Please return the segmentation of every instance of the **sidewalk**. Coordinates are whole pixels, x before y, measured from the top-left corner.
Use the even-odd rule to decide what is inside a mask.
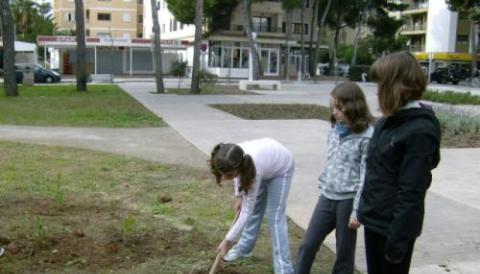
[[[159,95],[149,93],[154,87],[154,83],[124,83],[122,87],[144,105],[159,116],[191,143],[207,154],[217,142],[238,142],[250,139],[269,136],[279,140],[292,150],[296,159],[297,168],[288,202],[288,216],[302,227],[306,228],[318,196],[316,181],[325,157],[326,135],[330,127],[327,122],[316,120],[277,120],[247,121],[209,107],[208,104],[221,103],[303,103],[328,105],[329,93],[334,83],[324,83],[317,85],[284,85],[283,90],[262,92],[265,96],[251,95],[234,95],[230,96],[214,95],[189,96]],[[480,149],[443,149],[441,165],[434,172],[434,178],[426,202],[426,216],[423,234],[417,242],[411,272],[421,274],[454,273],[469,274],[477,273],[480,268],[480,234],[478,229],[480,222],[480,185],[475,183],[480,176],[480,169],[477,161],[480,157]],[[357,250],[357,266],[362,272],[366,271],[364,252],[363,231],[359,231]],[[362,84],[372,110],[376,110],[376,87],[371,84]],[[330,237],[325,243],[334,251],[334,237]]]

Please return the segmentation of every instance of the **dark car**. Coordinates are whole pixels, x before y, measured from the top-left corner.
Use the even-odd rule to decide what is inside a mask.
[[[23,73],[20,71],[16,70],[15,73],[16,80],[17,84],[22,83],[23,81]],[[4,77],[4,73],[3,69],[0,69],[0,76],[3,77]]]
[[[450,68],[444,67],[440,68],[437,68],[432,74],[431,72],[430,78],[431,82],[435,81],[441,84],[450,82],[455,85],[459,83],[462,79],[460,75]]]
[[[55,71],[43,68],[43,67],[37,64],[16,64],[16,69],[24,74],[29,72],[33,72],[34,74],[34,82],[37,83],[52,83],[59,82],[61,81],[61,77],[59,73]]]

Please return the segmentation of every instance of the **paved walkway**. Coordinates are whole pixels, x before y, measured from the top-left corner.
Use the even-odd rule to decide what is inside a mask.
[[[277,139],[291,149],[296,157],[297,169],[289,198],[288,211],[290,218],[302,227],[306,228],[318,196],[316,181],[325,157],[326,134],[329,129],[329,123],[317,120],[273,120],[251,121],[244,120],[207,106],[216,103],[310,103],[327,105],[332,83],[301,85],[285,85],[281,91],[266,91],[264,96],[258,95],[234,95],[230,96],[212,95],[191,96],[163,95],[150,94],[154,87],[154,83],[123,83],[122,87],[153,112],[160,116],[186,139],[205,153],[209,153],[212,147],[219,142],[238,142],[250,139],[269,136]],[[480,177],[480,167],[477,161],[480,157],[480,149],[444,149],[442,153],[442,162],[434,173],[434,181],[427,197],[426,214],[424,233],[417,242],[414,259],[412,263],[412,273],[477,273],[480,268],[480,202],[480,186],[477,182]],[[357,266],[361,271],[365,271],[365,259],[362,233],[359,233],[359,242],[357,250]],[[377,110],[376,99],[376,87],[370,83],[363,86],[372,110]],[[326,243],[334,250],[334,237],[330,237]]]
[[[58,127],[5,126],[0,126],[0,140],[12,141],[69,147],[82,148],[138,157],[142,159],[170,164],[177,164],[189,166],[197,168],[205,168],[205,163],[207,157],[170,127],[152,128],[128,129],[86,128]]]

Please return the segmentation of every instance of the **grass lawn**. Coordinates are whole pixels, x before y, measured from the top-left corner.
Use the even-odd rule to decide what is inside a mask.
[[[314,105],[292,104],[217,104],[211,106],[220,110],[227,112],[244,119],[257,120],[282,119],[317,119],[330,121],[330,111],[328,107]],[[453,112],[436,110],[437,117],[440,121],[442,132],[442,147],[447,148],[455,148],[480,147],[480,120],[476,117],[471,117],[454,113]]]
[[[217,86],[209,87],[203,87],[200,94],[197,95],[258,95],[260,94],[254,92],[241,90],[237,86],[219,85],[215,85]],[[168,88],[167,90],[167,94],[190,95],[190,89],[188,88]]]
[[[85,150],[4,142],[0,142],[0,213],[1,219],[0,244],[7,248],[6,254],[0,258],[0,273],[207,273],[214,260],[216,247],[228,229],[233,218],[233,201],[230,187],[217,187],[207,169],[198,170],[181,166],[171,166],[116,155]],[[271,250],[265,223],[252,258],[231,264],[221,263],[219,273],[272,273]],[[334,256],[328,249],[322,248],[311,273],[330,273]],[[301,228],[289,223],[292,256],[296,256],[303,234]]]
[[[468,105],[480,105],[480,95],[474,95],[469,92],[464,93],[460,92],[448,91],[436,91],[428,90],[423,96],[422,100],[426,100],[436,102],[451,104],[455,105],[459,104]]]
[[[116,128],[147,127],[165,126],[162,120],[154,115],[117,86],[113,85],[89,85],[86,93],[75,92],[75,86],[69,85],[44,85],[30,87],[20,86],[20,97],[6,97],[2,86],[0,90],[0,108],[3,112],[0,116],[0,124],[17,125],[48,126],[104,127]]]

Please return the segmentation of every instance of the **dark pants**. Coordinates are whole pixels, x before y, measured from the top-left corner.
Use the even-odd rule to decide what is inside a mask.
[[[353,204],[353,199],[341,200],[330,200],[323,196],[321,196],[318,201],[305,236],[304,241],[299,251],[296,267],[296,273],[309,273],[316,255],[322,243],[327,235],[335,229],[336,239],[336,259],[332,273],[339,273],[352,274],[354,271],[354,265],[356,238],[356,230],[348,228],[348,224]]]
[[[385,246],[387,238],[380,234],[371,231],[365,228],[365,242],[367,262],[368,274],[408,274],[414,246],[414,240],[409,244],[407,252],[404,258],[400,263],[396,264],[389,262],[385,259]]]

